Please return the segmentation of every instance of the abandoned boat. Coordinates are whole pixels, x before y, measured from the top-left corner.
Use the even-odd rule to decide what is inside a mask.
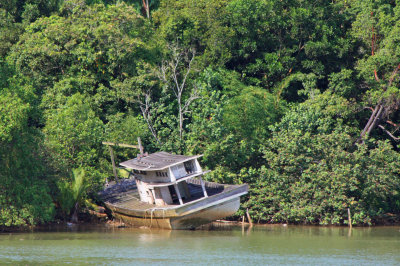
[[[120,163],[130,174],[130,178],[121,181],[105,189],[100,195],[106,205],[113,213],[114,217],[121,220],[126,224],[134,226],[145,226],[154,228],[177,229],[193,229],[199,226],[234,214],[239,208],[241,196],[247,193],[248,189],[247,184],[239,185],[227,185],[203,181],[202,176],[207,172],[203,172],[198,160],[201,155],[192,156],[176,155],[165,152],[158,152],[148,155],[140,155],[136,158]]]

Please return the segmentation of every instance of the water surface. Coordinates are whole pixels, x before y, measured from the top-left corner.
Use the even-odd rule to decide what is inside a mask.
[[[0,264],[29,264],[52,265],[67,264],[128,265],[180,265],[184,264],[209,265],[274,265],[278,264],[327,265],[400,265],[400,227],[387,227],[353,228],[350,233],[348,228],[339,227],[276,226],[255,226],[250,229],[237,226],[219,227],[212,230],[178,231],[126,228],[119,229],[100,226],[46,229],[38,232],[24,233],[0,234]]]

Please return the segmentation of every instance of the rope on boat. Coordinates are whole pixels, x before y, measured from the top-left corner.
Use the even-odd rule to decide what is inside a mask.
[[[153,223],[153,215],[154,209],[151,209],[150,212],[150,227],[149,225],[150,229]]]
[[[147,210],[145,210],[144,220],[144,224],[146,224],[147,214]]]
[[[144,219],[145,219],[145,223],[146,225],[147,213],[149,210],[150,212],[150,223],[149,228],[153,227],[152,226],[153,215],[154,211],[161,210],[163,214],[163,219],[165,219],[165,210],[167,209],[163,208],[150,208],[145,210],[145,214]]]

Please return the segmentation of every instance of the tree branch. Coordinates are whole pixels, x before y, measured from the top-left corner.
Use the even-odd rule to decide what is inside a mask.
[[[370,133],[375,126],[376,126],[378,122],[381,118],[382,111],[384,110],[384,106],[382,105],[380,105],[378,112],[375,117],[372,123],[368,129],[367,130],[366,134],[370,134]]]
[[[388,120],[385,122],[395,127],[399,127],[400,125],[400,124],[396,124],[393,122],[389,120]]]
[[[377,126],[380,128],[386,133],[394,140],[396,141],[400,140],[400,138],[395,137],[392,133],[387,130],[384,126],[380,125]]]
[[[156,141],[160,144],[161,144],[161,142],[158,137],[157,134],[157,133],[153,126],[151,119],[150,105],[151,103],[151,91],[149,90],[144,93],[144,97],[145,97],[144,101],[140,99],[140,96],[138,96],[138,100],[137,101],[139,104],[140,109],[145,120],[147,124],[149,129]]]
[[[195,51],[196,50],[192,49],[192,56],[189,62],[188,67],[183,79],[181,86],[181,89],[182,91],[184,87],[186,82],[187,77],[189,74],[191,70],[191,65],[194,59],[195,55]]]
[[[378,104],[373,111],[373,112],[370,117],[361,134],[360,135],[360,136],[357,141],[358,142],[364,137],[368,129],[373,121],[374,121],[375,117],[376,114],[380,105]]]

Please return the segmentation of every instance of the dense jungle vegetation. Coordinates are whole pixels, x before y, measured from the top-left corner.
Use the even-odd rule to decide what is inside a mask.
[[[347,224],[347,208],[351,209],[353,224],[374,224],[385,218],[400,216],[400,156],[398,143],[400,136],[400,0],[208,0],[0,0],[0,226],[22,226],[46,223],[59,219],[69,220],[81,208],[90,208],[96,200],[96,193],[112,175],[109,152],[101,141],[135,144],[140,136],[147,152],[163,150],[179,154],[204,154],[202,165],[214,171],[206,177],[210,180],[227,183],[249,183],[250,192],[242,201],[255,221],[270,223]],[[137,150],[116,148],[117,163],[136,156]]]

